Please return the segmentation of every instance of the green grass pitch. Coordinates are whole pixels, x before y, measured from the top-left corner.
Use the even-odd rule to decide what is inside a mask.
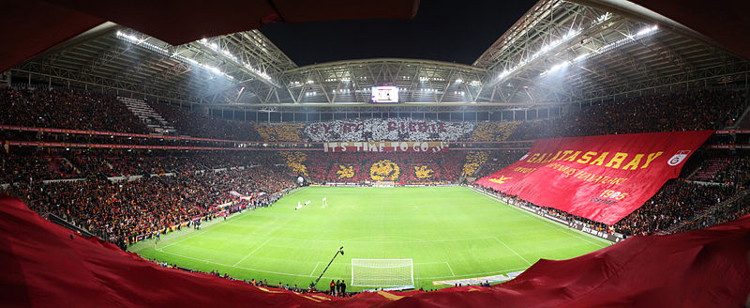
[[[415,285],[427,289],[437,288],[432,281],[488,276],[523,270],[539,259],[565,259],[575,257],[608,246],[609,242],[574,231],[464,187],[410,187],[392,188],[306,187],[291,193],[271,207],[245,211],[226,220],[219,219],[213,224],[198,231],[183,230],[163,236],[157,245],[152,239],[135,244],[129,248],[146,258],[158,260],[205,272],[215,270],[240,279],[265,279],[274,286],[280,282],[305,288],[319,275],[341,245],[346,254],[337,257],[317,286],[325,290],[331,279],[344,279],[351,285],[351,259],[413,259]],[[294,210],[298,202],[312,202],[298,211]],[[328,207],[322,207],[322,197],[327,197]],[[351,287],[346,290],[358,291],[363,288]]]

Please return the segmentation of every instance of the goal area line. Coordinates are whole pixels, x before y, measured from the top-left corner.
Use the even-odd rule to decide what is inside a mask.
[[[359,287],[389,287],[414,286],[414,264],[413,259],[351,259],[351,269],[352,273],[351,280],[351,285]]]

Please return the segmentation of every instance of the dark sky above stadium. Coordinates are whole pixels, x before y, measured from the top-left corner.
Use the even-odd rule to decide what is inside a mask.
[[[268,37],[299,66],[343,60],[377,58],[406,58],[435,60],[465,64],[472,64],[484,51],[538,1],[527,0],[503,1],[499,0],[422,0],[416,16],[410,20],[366,20],[340,21],[293,24],[278,23],[265,25],[259,30]]]

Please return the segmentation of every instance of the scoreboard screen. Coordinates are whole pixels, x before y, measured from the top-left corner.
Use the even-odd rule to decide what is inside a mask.
[[[371,99],[372,103],[399,103],[399,88],[396,86],[373,86],[371,90]]]

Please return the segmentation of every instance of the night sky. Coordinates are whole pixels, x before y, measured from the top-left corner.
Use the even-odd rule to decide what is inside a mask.
[[[276,23],[264,25],[260,30],[299,66],[343,60],[377,58],[404,58],[436,60],[470,65],[495,41],[527,11],[537,2],[526,0],[507,1],[491,0],[422,0],[416,16],[410,20],[369,20],[339,21],[293,24]]]

